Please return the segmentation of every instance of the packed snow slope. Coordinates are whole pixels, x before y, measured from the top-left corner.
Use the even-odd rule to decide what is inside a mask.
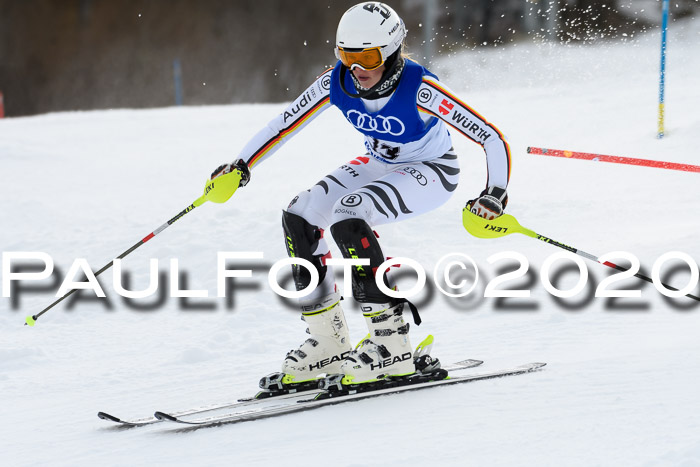
[[[61,303],[30,328],[23,321],[49,304],[74,260],[84,257],[95,271],[190,204],[200,193],[207,175],[219,164],[234,159],[248,138],[286,105],[282,104],[63,113],[0,121],[1,251],[44,252],[53,258],[57,270],[45,281],[19,281],[20,289],[0,300],[0,455],[3,465],[373,465],[700,465],[700,338],[700,306],[689,298],[666,299],[650,284],[627,278],[611,288],[641,289],[641,298],[600,299],[591,295],[609,272],[604,266],[587,261],[588,286],[573,298],[557,299],[545,290],[540,274],[556,247],[519,235],[485,241],[468,236],[461,224],[461,209],[485,184],[485,166],[482,148],[457,135],[453,140],[462,162],[461,185],[446,205],[417,219],[377,228],[387,255],[416,259],[433,278],[433,268],[442,256],[455,252],[473,257],[481,275],[475,291],[464,299],[448,298],[433,286],[414,298],[423,313],[423,325],[411,328],[414,346],[429,332],[437,339],[432,353],[447,362],[465,358],[484,359],[484,371],[532,361],[548,362],[544,372],[384,397],[272,419],[181,433],[164,424],[122,431],[95,417],[99,410],[130,418],[253,394],[260,376],[277,370],[285,353],[304,339],[304,323],[267,285],[268,267],[285,256],[279,214],[296,193],[309,187],[334,168],[362,154],[361,136],[331,109],[255,171],[251,183],[224,205],[207,204],[194,210],[124,260],[134,290],[147,288],[150,258],[158,259],[163,278],[155,297],[126,301],[114,292],[111,270],[100,276],[108,300],[83,292],[80,300]],[[700,165],[700,23],[691,21],[672,23],[669,44],[665,139],[656,139],[659,33],[585,47],[546,44],[522,44],[442,58],[432,69],[474,108],[501,129],[511,143],[513,164],[508,211],[534,231],[599,256],[612,251],[626,251],[638,257],[647,276],[660,256],[675,250],[700,261],[699,224],[700,174],[526,154],[527,145]],[[217,251],[263,251],[250,279],[237,279],[227,298],[216,298]],[[531,290],[530,298],[483,298],[486,282],[518,265],[508,260],[489,263],[488,258],[500,252],[519,252],[529,261],[529,274],[499,287]],[[208,298],[169,299],[170,259],[178,259],[181,289],[208,290]],[[666,280],[681,288],[691,280],[688,265],[670,260],[661,268]],[[562,260],[555,284],[562,290],[573,287],[580,276]],[[345,301],[353,340],[367,333],[360,313]],[[409,273],[400,280],[405,290],[415,282]]]

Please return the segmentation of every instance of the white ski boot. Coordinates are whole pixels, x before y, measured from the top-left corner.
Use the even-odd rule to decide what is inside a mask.
[[[309,325],[306,331],[310,336],[299,348],[288,352],[282,365],[281,373],[277,373],[264,377],[260,382],[260,387],[265,390],[278,391],[287,390],[296,386],[304,386],[315,387],[317,377],[322,374],[340,373],[340,365],[352,349],[346,320],[340,302],[341,295],[337,292],[311,303],[301,303],[302,313],[302,319]]]
[[[403,304],[392,306],[385,304],[362,304],[363,313],[369,329],[369,334],[344,361],[339,372],[343,374],[342,385],[349,385],[373,382],[388,376],[403,376],[412,374],[416,372],[413,352],[408,335],[409,324],[405,323],[402,314]]]

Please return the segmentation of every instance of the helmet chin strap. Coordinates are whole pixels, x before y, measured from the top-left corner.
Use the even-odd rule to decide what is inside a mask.
[[[359,89],[355,86],[357,93],[353,94],[348,91],[345,86],[345,76],[348,69],[345,65],[341,63],[340,67],[340,84],[341,88],[346,95],[352,98],[366,98],[379,90],[386,80],[391,78],[396,72],[399,66],[403,64],[403,60],[399,54],[393,62],[390,68],[383,73],[381,78],[375,85],[370,88],[365,90]],[[400,48],[398,52],[400,53]]]

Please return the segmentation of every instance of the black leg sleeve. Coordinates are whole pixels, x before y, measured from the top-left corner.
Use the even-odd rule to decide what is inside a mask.
[[[322,260],[323,254],[317,255],[312,254],[317,250],[319,241],[322,237],[322,233],[319,227],[312,225],[300,216],[283,210],[282,222],[285,238],[285,243],[287,251],[290,257],[295,257],[302,258],[311,262],[318,271],[319,275],[319,283],[323,282],[327,271],[327,266],[324,265]],[[310,283],[311,279],[310,274],[306,268],[299,265],[293,265],[293,276],[297,290],[301,290],[307,287]]]
[[[386,260],[374,233],[366,221],[359,219],[347,219],[336,223],[331,226],[331,232],[344,258],[367,258],[371,261],[369,266],[353,266],[352,271],[352,285],[353,295],[356,301],[362,303],[392,303],[396,301],[379,290],[375,281],[375,270]],[[387,283],[385,278],[385,284],[390,287]]]

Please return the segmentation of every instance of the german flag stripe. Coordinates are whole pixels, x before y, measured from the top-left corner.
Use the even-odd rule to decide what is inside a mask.
[[[471,140],[483,146],[482,142],[476,139],[471,135],[467,133],[462,129],[450,122],[441,118],[441,116],[430,110],[417,104],[418,110],[436,117],[439,118],[459,132],[467,137]]]
[[[508,160],[508,169],[507,178],[508,182],[510,180],[512,161],[510,154],[511,154],[509,144],[504,140],[503,139],[506,151],[506,155]]]
[[[488,122],[485,118],[461,100],[434,82],[424,78],[422,83],[424,83],[440,92],[456,102],[483,121],[487,126],[497,133],[504,144],[508,167],[507,180],[510,180],[512,161],[510,148],[502,133],[495,127]],[[446,120],[443,120],[458,131],[473,140],[481,144],[481,142],[475,140],[456,126]],[[441,118],[440,116],[426,108],[418,105],[419,110],[432,115],[436,117]]]
[[[421,105],[417,104],[418,111],[421,112],[426,113],[433,116],[438,117],[438,115],[431,111],[426,108],[422,107]]]
[[[248,166],[252,168],[258,161],[262,158],[284,138],[291,134],[308,120],[319,110],[330,102],[330,96],[327,96],[316,104],[316,105],[310,108],[289,126],[281,131],[274,137],[269,140],[257,151],[251,157],[247,162]]]
[[[504,139],[502,133],[495,127],[489,123],[486,119],[473,109],[465,103],[448,91],[434,82],[424,78],[422,82],[434,88],[447,96],[451,99],[458,103],[480,119],[490,128],[494,130],[498,134],[501,139]]]
[[[335,67],[330,67],[327,69],[316,78],[317,79],[324,75],[332,72],[334,68]]]

